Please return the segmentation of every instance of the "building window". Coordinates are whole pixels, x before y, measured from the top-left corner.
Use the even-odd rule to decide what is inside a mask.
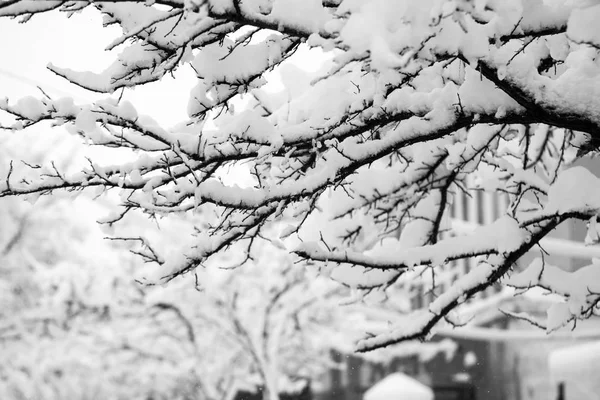
[[[364,361],[360,366],[359,383],[361,388],[367,388],[371,386],[373,382],[372,381],[372,368],[370,364],[368,362]]]
[[[340,372],[340,386],[346,388],[344,387],[348,387],[349,382],[348,375],[349,373],[347,364],[343,366]]]
[[[423,295],[424,297],[424,292],[423,287],[421,284],[417,284],[412,290],[411,299],[411,309],[414,310],[421,309],[419,308],[423,307],[424,302]]]

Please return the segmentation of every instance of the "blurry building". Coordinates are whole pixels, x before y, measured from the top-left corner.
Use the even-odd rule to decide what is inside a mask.
[[[515,312],[526,312],[543,320],[552,297],[535,291],[528,295],[515,297],[497,284],[471,300],[471,304],[478,309],[477,325],[479,334],[463,337],[446,332],[439,332],[434,339],[438,341],[449,337],[458,344],[452,358],[441,353],[426,361],[420,361],[418,355],[394,358],[391,362],[371,362],[356,356],[332,352],[332,360],[341,367],[332,369],[320,380],[314,391],[315,400],[361,400],[366,390],[391,373],[402,372],[417,379],[434,390],[436,400],[566,400],[579,400],[563,390],[551,376],[549,357],[558,350],[594,340],[594,336],[577,338],[544,337],[544,332],[523,321],[507,317],[500,309]],[[507,194],[475,191],[468,194],[458,190],[448,213],[454,229],[469,231],[480,225],[487,225],[504,214],[509,204]],[[573,271],[591,262],[590,249],[585,247],[586,223],[578,221],[566,221],[544,240],[545,260],[568,271]],[[457,260],[449,263],[436,273],[434,288],[425,280],[411,288],[411,302],[414,309],[425,307],[440,293],[444,292],[457,278],[474,268],[474,260]],[[537,249],[522,257],[515,269],[525,268],[535,258],[540,256],[541,250]],[[596,317],[578,324],[578,329],[589,329],[600,333],[600,319]],[[600,162],[594,158],[578,162],[600,177]]]

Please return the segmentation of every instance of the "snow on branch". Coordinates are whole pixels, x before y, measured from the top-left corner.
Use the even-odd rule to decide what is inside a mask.
[[[506,284],[519,289],[528,289],[534,287],[539,287],[564,298],[564,302],[554,304],[547,310],[547,320],[545,327],[547,332],[552,332],[570,323],[598,313],[600,302],[600,265],[595,262],[572,272],[568,272],[558,267],[547,264],[540,258],[536,258],[525,270],[512,276],[507,280]]]
[[[83,143],[104,150],[109,157],[81,156],[76,170],[63,168],[60,162],[13,159],[0,166],[0,197],[49,195],[63,192],[117,195],[121,208],[101,221],[110,226],[127,226],[128,217],[141,213],[155,219],[186,220],[192,226],[175,249],[162,249],[138,232],[125,232],[119,238],[139,245],[135,252],[156,269],[147,281],[164,283],[241,248],[243,257],[230,257],[222,267],[238,266],[256,258],[258,244],[266,240],[352,289],[391,296],[399,288],[427,288],[428,296],[411,325],[361,343],[361,351],[429,335],[440,321],[455,321],[452,310],[503,280],[523,254],[535,247],[561,222],[572,220],[590,221],[589,243],[598,238],[594,223],[600,210],[599,178],[574,163],[600,148],[600,70],[596,59],[600,38],[590,21],[600,16],[600,6],[590,3],[511,0],[482,8],[464,0],[418,2],[325,0],[197,1],[161,0],[124,2],[10,1],[0,4],[0,17],[22,16],[25,20],[38,13],[61,11],[69,15],[93,4],[106,24],[120,27],[123,32],[106,46],[120,53],[104,72],[94,73],[49,64],[50,70],[75,85],[110,96],[90,104],[76,104],[70,99],[46,96],[0,101],[0,111],[9,117],[2,129],[18,135],[34,129],[63,127]],[[189,118],[168,129],[112,93],[163,79],[181,68],[191,68],[195,74],[186,111]],[[541,278],[514,286],[549,286],[581,307],[569,311],[567,319],[588,317],[596,303],[592,294],[572,293]],[[448,220],[457,219],[482,226],[466,236]],[[300,69],[297,60],[314,56],[315,73]],[[580,281],[587,272],[575,273],[568,279]]]

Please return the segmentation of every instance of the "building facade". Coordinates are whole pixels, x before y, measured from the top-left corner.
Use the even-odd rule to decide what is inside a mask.
[[[546,298],[521,296],[508,298],[501,293],[501,286],[496,284],[470,301],[474,302],[489,299],[487,309],[483,311],[486,317],[479,321],[479,327],[495,332],[494,337],[451,337],[456,343],[456,350],[451,358],[441,353],[425,361],[417,356],[397,357],[386,363],[371,362],[356,356],[332,352],[332,361],[340,367],[331,369],[315,387],[314,394],[316,400],[360,400],[367,389],[392,372],[402,372],[433,388],[437,400],[554,400],[576,400],[561,392],[556,382],[552,381],[548,361],[550,354],[555,350],[591,340],[587,338],[575,339],[544,337],[543,332],[523,321],[507,318],[499,309],[517,312],[523,311],[543,319],[548,305]],[[469,194],[457,190],[448,214],[455,230],[462,227],[467,231],[479,225],[487,225],[505,213],[509,204],[508,196],[503,193],[492,193],[477,190]],[[545,255],[546,261],[569,272],[589,264],[590,260],[577,253],[577,246],[583,246],[586,230],[585,222],[567,222],[557,228],[547,241],[551,255]],[[426,280],[410,287],[412,309],[426,307],[439,293],[444,292],[455,280],[475,267],[474,260],[459,260],[448,263],[436,272],[434,287]],[[578,162],[600,177],[600,163],[595,159],[586,159]],[[526,267],[543,250],[537,249],[524,256],[515,269]],[[579,325],[580,329],[591,328],[600,333],[600,318],[594,318]],[[444,340],[444,334],[438,334],[433,340]]]

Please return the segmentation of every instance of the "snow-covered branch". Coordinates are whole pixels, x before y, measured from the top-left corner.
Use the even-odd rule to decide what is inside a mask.
[[[362,342],[364,350],[426,335],[443,319],[452,320],[451,310],[504,278],[521,256],[534,247],[560,222],[573,219],[594,221],[600,210],[599,179],[584,168],[571,165],[600,147],[600,77],[597,53],[600,39],[591,21],[600,16],[600,6],[591,2],[509,1],[480,6],[464,0],[415,2],[328,0],[194,1],[151,1],[43,2],[11,1],[0,4],[0,17],[23,16],[25,20],[37,13],[57,11],[73,13],[92,5],[103,15],[105,25],[119,26],[123,32],[106,46],[121,51],[105,71],[92,74],[49,63],[50,70],[71,83],[110,96],[89,105],[48,97],[0,101],[0,109],[12,121],[2,128],[18,134],[35,129],[64,127],[72,134],[108,153],[111,164],[92,156],[78,160],[77,170],[63,168],[59,162],[42,163],[16,158],[8,161],[0,177],[0,197],[49,195],[62,191],[119,194],[121,208],[102,221],[111,226],[125,225],[130,214],[143,213],[159,219],[188,219],[193,226],[175,251],[158,246],[135,231],[119,237],[140,246],[135,252],[157,268],[152,282],[164,282],[195,271],[241,245],[244,256],[223,261],[229,268],[254,260],[261,241],[267,241],[356,290],[391,292],[397,286],[428,283],[431,295],[412,327]],[[112,93],[152,82],[187,66],[194,70],[196,83],[189,94],[188,120],[167,129]],[[448,225],[449,217],[467,219],[483,226],[468,236]],[[322,68],[312,73],[301,70],[295,61],[309,53]],[[436,283],[459,265],[461,278],[444,286]],[[577,317],[588,316],[596,303],[591,297]],[[279,76],[283,88],[272,86]]]

